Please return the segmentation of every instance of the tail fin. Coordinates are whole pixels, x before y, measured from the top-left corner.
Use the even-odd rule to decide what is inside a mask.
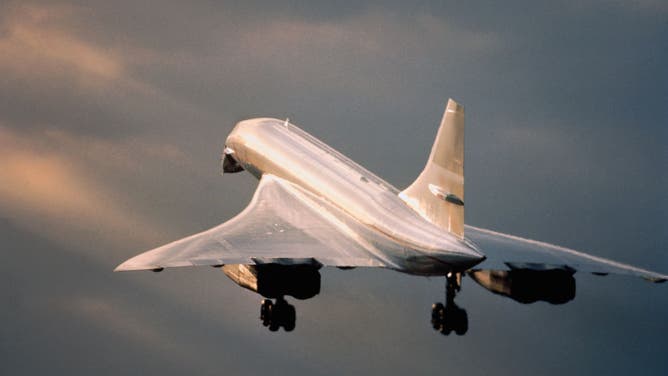
[[[407,188],[399,194],[400,198],[421,215],[433,223],[460,237],[464,237],[464,108],[453,100],[449,99],[428,160],[424,169],[416,180]]]

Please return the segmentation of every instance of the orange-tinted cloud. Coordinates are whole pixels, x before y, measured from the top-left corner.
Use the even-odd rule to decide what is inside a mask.
[[[90,177],[82,167],[80,162],[65,150],[58,150],[49,143],[55,139],[46,132],[33,132],[25,134],[0,127],[0,149],[2,153],[0,160],[0,211],[3,216],[32,231],[68,245],[73,245],[80,249],[87,249],[100,244],[113,247],[132,243],[145,246],[157,244],[164,239],[165,231],[154,224],[152,220],[144,218],[125,204],[118,201],[116,194]],[[111,150],[113,146],[98,142],[90,142],[59,132],[60,145],[91,155],[104,148]],[[126,155],[115,162],[120,167],[131,165],[131,156]]]
[[[76,12],[76,8],[54,7],[19,6],[11,10],[4,18],[0,40],[0,67],[5,73],[12,72],[14,76],[26,79],[41,79],[52,80],[70,77],[80,85],[97,86],[117,80],[123,76],[124,72],[123,62],[119,56],[111,51],[88,43],[67,29],[67,22]]]

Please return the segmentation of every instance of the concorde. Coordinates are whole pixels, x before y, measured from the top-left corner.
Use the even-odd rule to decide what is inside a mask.
[[[259,185],[249,205],[237,216],[216,227],[135,256],[117,267],[115,271],[152,270],[181,266],[263,265],[267,264],[351,267],[382,267],[417,275],[451,275],[469,270],[482,262],[485,269],[504,270],[545,270],[556,269],[604,274],[610,273],[636,275],[655,282],[665,281],[668,276],[562,247],[470,226],[464,224],[464,108],[459,104],[449,99],[425,169],[410,186],[401,191],[314,137],[287,121],[270,118],[257,118],[239,122],[227,137],[222,158],[224,172],[247,171],[259,179]]]

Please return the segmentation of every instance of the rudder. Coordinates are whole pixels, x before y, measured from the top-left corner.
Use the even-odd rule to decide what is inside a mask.
[[[399,194],[400,198],[421,215],[431,222],[462,238],[464,238],[464,108],[453,100],[449,99],[428,160],[425,167],[416,180],[407,188]]]

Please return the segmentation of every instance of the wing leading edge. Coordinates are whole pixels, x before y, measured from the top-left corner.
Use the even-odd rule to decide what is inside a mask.
[[[126,261],[117,267],[115,271],[150,270],[171,267],[232,264],[260,264],[271,263],[287,265],[304,264],[350,267],[378,267],[391,266],[376,249],[374,245],[362,238],[356,228],[356,223],[347,219],[344,214],[325,201],[284,180],[272,175],[264,175],[250,203],[245,210],[231,220],[211,229],[148,251]]]
[[[580,252],[564,247],[479,228],[467,225],[465,229],[467,237],[475,243],[488,258],[475,269],[522,269],[537,270],[560,269],[568,270],[572,272],[579,271],[601,275],[610,274],[617,274],[637,276],[652,282],[663,282],[668,280],[668,276],[655,272]]]

